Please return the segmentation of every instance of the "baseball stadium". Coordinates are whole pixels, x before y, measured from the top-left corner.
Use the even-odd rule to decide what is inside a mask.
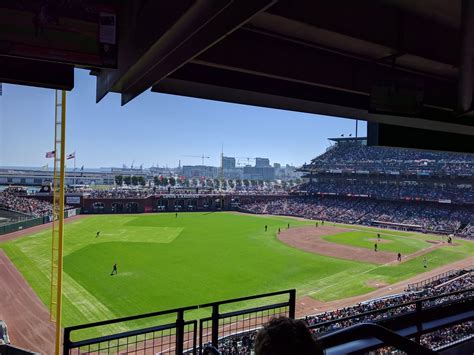
[[[8,29],[0,30],[0,58],[6,69],[0,75],[1,82],[54,89],[54,146],[45,156],[54,163],[53,169],[0,167],[0,355],[161,354],[303,354],[469,354],[474,352],[474,162],[472,88],[474,52],[474,4],[467,0],[447,2],[371,1],[302,1],[297,4],[282,0],[228,1],[75,1],[63,2],[6,1],[0,5],[0,20]],[[185,173],[184,166],[165,174],[155,169],[122,169],[107,173],[76,168],[76,152],[66,155],[67,92],[73,90],[76,70],[87,70],[97,79],[97,103],[109,92],[119,93],[124,106],[151,87],[152,92],[256,106],[367,121],[367,132],[328,137],[325,152],[311,152],[313,159],[295,168],[296,179],[265,178],[271,166],[243,167],[241,178],[231,175],[222,152],[215,176],[203,176],[205,154],[198,172]],[[64,166],[74,158],[74,170]],[[98,151],[104,146],[90,139]]]

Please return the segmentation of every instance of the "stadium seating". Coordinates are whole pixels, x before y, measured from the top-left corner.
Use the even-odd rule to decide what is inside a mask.
[[[429,297],[447,295],[437,299],[433,302],[428,301],[424,303],[424,307],[431,307],[454,303],[466,297],[466,293],[453,295],[452,292],[466,290],[471,298],[474,294],[474,270],[457,270],[448,276],[435,277],[423,283],[422,289],[415,291],[408,290],[401,294],[367,301],[348,307],[305,317],[304,319],[315,335],[317,337],[361,323],[372,323],[409,313],[414,311],[416,305],[412,304],[404,306],[404,304]],[[426,334],[421,336],[421,344],[430,349],[439,350],[455,343],[474,338],[474,321],[467,321]],[[254,345],[256,330],[221,338],[219,342],[219,350],[221,355],[240,354],[249,354]],[[390,349],[379,349],[378,353],[391,354]]]
[[[307,164],[304,168],[309,171],[313,170],[326,170],[345,169],[385,173],[391,173],[396,171],[401,173],[430,174],[453,176],[471,176],[474,172],[474,161],[471,154],[464,154],[447,152],[406,149],[373,146],[369,147],[363,144],[359,141],[348,138],[347,140],[341,140],[329,149],[323,154],[313,159],[310,164]]]
[[[39,217],[48,216],[52,215],[53,204],[47,201],[44,201],[36,198],[30,197],[25,197],[18,194],[15,190],[10,190],[8,188],[0,192],[0,208],[10,211],[17,214],[32,217]],[[66,205],[64,209],[73,208],[70,206]]]
[[[468,238],[472,236],[472,227],[465,231],[461,227],[474,222],[474,209],[469,206],[423,202],[397,201],[384,201],[358,197],[318,196],[306,196],[304,197],[282,198],[274,200],[260,200],[248,201],[240,205],[241,209],[252,213],[299,216],[310,219],[325,220],[352,224],[375,225],[381,225],[385,222],[393,223],[390,226],[408,229],[416,229],[422,231],[446,233],[453,233]]]

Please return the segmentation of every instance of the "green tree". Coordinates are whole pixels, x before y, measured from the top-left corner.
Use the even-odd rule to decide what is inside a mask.
[[[143,176],[139,176],[138,178],[138,182],[141,186],[145,186],[146,184],[145,178]]]
[[[163,179],[161,181],[162,186],[167,186],[169,181],[167,177],[163,177]]]
[[[249,187],[250,183],[248,179],[244,179],[243,181],[243,185],[246,187]]]
[[[133,186],[137,186],[138,184],[139,179],[138,176],[132,176],[131,181],[131,182]]]
[[[170,177],[168,181],[170,182],[168,183],[172,186],[175,186],[176,184],[176,179],[174,177]]]
[[[129,176],[125,176],[124,175],[123,180],[126,185],[130,185],[131,183],[131,177]]]
[[[123,177],[122,175],[118,175],[116,176],[115,177],[115,181],[116,185],[117,185],[121,186],[123,182]]]

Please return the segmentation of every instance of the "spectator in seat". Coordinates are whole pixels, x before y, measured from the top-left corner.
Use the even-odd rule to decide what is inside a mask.
[[[323,354],[323,350],[314,339],[310,331],[303,320],[296,320],[284,317],[279,318],[275,318],[268,322],[257,334],[255,342],[255,355],[290,355],[294,354],[305,355],[316,355]]]

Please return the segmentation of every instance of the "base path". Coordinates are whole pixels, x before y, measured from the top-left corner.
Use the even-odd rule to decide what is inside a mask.
[[[49,321],[49,313],[45,306],[4,252],[0,249],[0,285],[5,285],[0,288],[0,318],[6,322],[11,342],[14,345],[44,354],[54,354],[55,325]]]

